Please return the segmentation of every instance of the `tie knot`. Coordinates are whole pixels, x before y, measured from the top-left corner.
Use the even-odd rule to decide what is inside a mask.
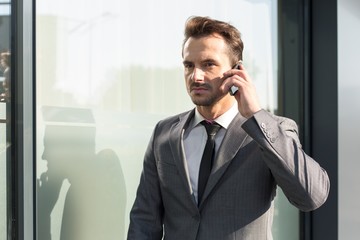
[[[221,127],[218,123],[214,122],[210,122],[205,120],[200,123],[206,128],[206,129],[208,136],[214,137],[217,133]]]

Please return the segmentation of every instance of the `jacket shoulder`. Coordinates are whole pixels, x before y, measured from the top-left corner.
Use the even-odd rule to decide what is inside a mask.
[[[168,117],[161,120],[157,123],[156,128],[160,128],[173,125],[174,124],[181,121],[186,121],[191,117],[194,112],[194,109],[184,112],[171,116]]]

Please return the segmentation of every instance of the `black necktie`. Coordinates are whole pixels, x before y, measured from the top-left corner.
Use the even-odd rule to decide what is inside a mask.
[[[206,144],[201,161],[200,166],[198,182],[198,203],[200,204],[201,199],[204,192],[207,181],[211,171],[213,160],[215,153],[215,136],[221,127],[221,126],[216,123],[211,123],[207,121],[202,121],[201,124],[205,126],[207,133],[208,136]]]

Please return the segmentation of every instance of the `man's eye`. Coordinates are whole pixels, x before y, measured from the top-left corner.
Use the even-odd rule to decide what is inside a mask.
[[[213,62],[207,62],[203,65],[206,67],[211,67],[215,65]]]
[[[189,69],[193,67],[193,64],[184,64],[184,68],[187,69]]]

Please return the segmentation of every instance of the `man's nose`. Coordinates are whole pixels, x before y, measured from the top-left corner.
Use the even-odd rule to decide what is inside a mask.
[[[198,68],[195,67],[192,74],[191,78],[194,82],[203,81],[204,79],[204,71],[203,73],[202,69]]]

